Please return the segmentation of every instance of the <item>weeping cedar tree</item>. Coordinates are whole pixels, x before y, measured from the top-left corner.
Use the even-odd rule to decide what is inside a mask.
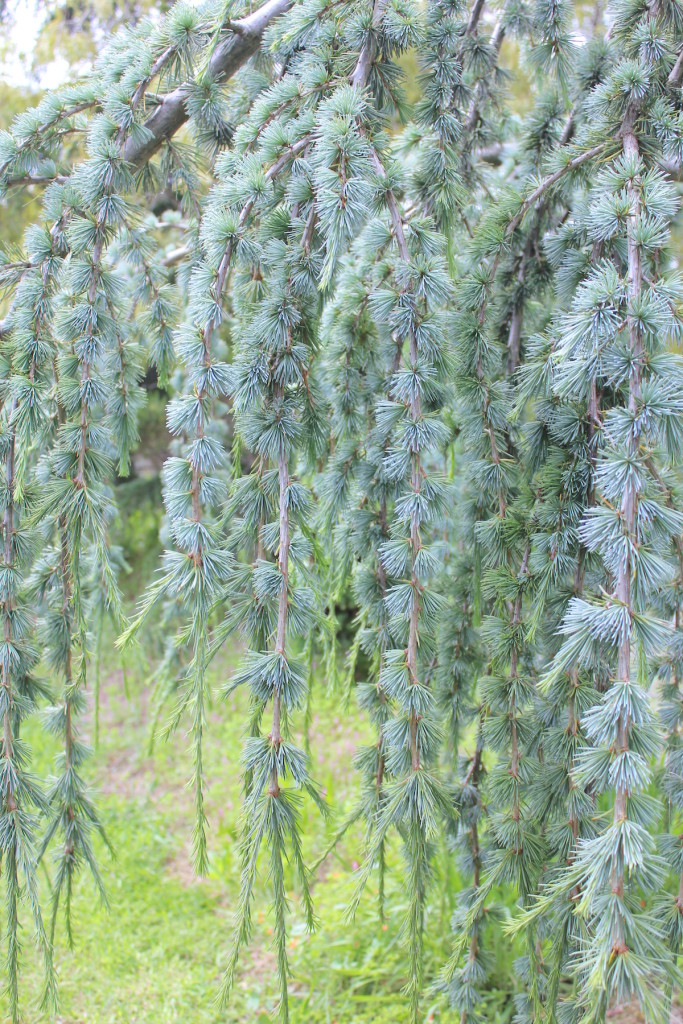
[[[330,813],[295,731],[311,719],[318,663],[343,707],[356,700],[376,739],[358,752],[360,802],[331,832],[331,847],[362,821],[364,856],[349,903],[350,918],[376,880],[380,916],[387,907],[386,871],[396,870],[405,895],[406,1016],[418,1022],[422,993],[437,990],[463,1023],[486,1017],[482,997],[503,934],[516,954],[516,1020],[601,1021],[613,999],[637,998],[648,1020],[668,1020],[683,932],[683,666],[682,581],[683,297],[672,240],[683,154],[683,9],[676,0],[626,0],[579,15],[565,2],[269,0],[252,12],[231,4],[184,5],[109,42],[87,79],[47,96],[0,135],[0,189],[43,188],[42,216],[0,263],[6,313],[0,324],[3,486],[1,843],[4,866],[6,978],[13,1020],[18,1020],[21,914],[29,915],[45,962],[45,1005],[57,999],[51,961],[60,906],[72,943],[71,906],[79,869],[86,866],[104,895],[94,839],[104,835],[87,781],[88,746],[77,731],[104,611],[124,627],[117,579],[122,557],[111,542],[116,477],[129,473],[148,368],[171,393],[167,423],[174,440],[163,474],[166,549],[160,570],[119,642],[126,645],[155,613],[169,632],[158,697],[173,704],[167,729],[187,728],[196,812],[193,843],[196,870],[209,870],[202,756],[212,659],[237,632],[244,654],[224,693],[246,686],[240,891],[220,998],[228,1000],[264,881],[272,906],[281,1020],[288,1020],[288,862],[296,871],[306,925],[316,926],[301,801]],[[424,937],[439,847],[460,866],[450,954],[439,978],[424,977]],[[44,726],[60,737],[63,750],[47,787],[33,776],[20,723],[45,701]],[[519,117],[506,90],[512,51],[528,88],[527,113]],[[356,609],[340,675],[336,605],[347,594]],[[42,925],[37,863],[52,855],[51,928]],[[502,922],[511,897],[519,910]]]

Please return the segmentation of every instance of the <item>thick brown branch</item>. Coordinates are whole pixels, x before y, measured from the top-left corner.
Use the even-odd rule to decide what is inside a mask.
[[[672,69],[668,78],[667,83],[670,87],[674,87],[679,86],[683,77],[683,49],[682,49],[673,68]]]
[[[290,8],[293,0],[266,0],[268,1],[251,14],[231,24],[231,35],[217,46],[209,61],[208,73],[216,81],[223,82],[235,75],[254,54],[258,51],[264,31],[271,22]],[[124,147],[123,157],[134,166],[141,166],[153,156],[166,140],[170,139],[190,117],[186,106],[189,93],[189,84],[183,84],[167,95],[143,125],[151,135],[142,141],[129,138]]]

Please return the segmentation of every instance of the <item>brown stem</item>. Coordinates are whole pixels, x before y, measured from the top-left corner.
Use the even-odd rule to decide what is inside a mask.
[[[381,727],[378,731],[377,747],[378,751],[378,766],[376,776],[376,787],[379,794],[382,786],[385,769],[385,758],[383,748],[383,737]],[[387,592],[387,582],[385,569],[379,554],[376,559],[378,581],[383,607]],[[388,537],[389,533],[387,514],[386,496],[382,494],[379,504],[379,523],[382,537]],[[381,703],[386,703],[386,696],[380,684],[380,680],[386,651],[386,645],[383,640],[380,649],[380,665],[377,686]]]
[[[514,374],[519,364],[521,351],[520,346],[524,312],[524,302],[523,291],[526,278],[527,266],[537,240],[540,220],[540,210],[535,226],[529,233],[520,259],[520,263],[517,275],[517,282],[519,294],[512,313],[508,335],[508,357],[510,374]]]
[[[371,30],[362,47],[355,67],[350,79],[351,85],[357,88],[364,88],[367,82],[377,50],[375,34],[379,29],[386,4],[386,0],[375,0],[371,24]]]
[[[559,169],[546,177],[526,198],[521,205],[517,213],[510,221],[506,229],[506,236],[511,235],[521,222],[527,212],[542,196],[545,192],[560,180],[566,174],[578,168],[588,161],[600,155],[605,149],[606,144],[602,143],[579,154],[568,161]]]
[[[62,591],[62,615],[67,626],[67,652],[65,664],[65,714],[66,718],[65,727],[65,757],[67,770],[71,767],[72,759],[73,735],[71,712],[71,699],[70,690],[72,682],[72,660],[71,637],[69,622],[69,608],[71,601],[71,588],[68,559],[68,546],[66,528],[66,517],[62,514],[59,519],[60,539],[60,568]]]
[[[411,519],[410,535],[411,545],[411,583],[413,591],[413,602],[409,622],[409,631],[407,663],[412,685],[419,685],[418,671],[419,620],[421,608],[420,594],[422,590],[416,566],[421,545],[421,541],[417,516],[413,515]],[[416,712],[412,710],[410,718],[410,735],[411,763],[414,771],[420,768],[420,757],[417,733],[418,718]],[[420,455],[418,450],[412,454],[412,488],[415,494],[420,494],[422,474]],[[417,340],[414,331],[410,331],[409,352],[411,369],[416,370],[418,358]],[[421,418],[421,405],[419,393],[415,388],[411,401],[411,414],[415,422]]]
[[[473,35],[476,31],[478,23],[484,7],[485,0],[474,0],[464,35]]]
[[[67,108],[57,114],[56,118],[51,121],[38,126],[30,135],[29,139],[25,142],[17,147],[11,158],[7,160],[0,165],[0,178],[6,170],[21,151],[31,146],[35,145],[35,137],[43,132],[46,132],[58,122],[75,116],[79,113],[95,106],[99,106],[99,100],[88,100]],[[56,179],[50,176],[45,176],[45,181],[48,182]],[[66,131],[56,133],[59,135],[68,134]],[[38,180],[43,183],[41,175]],[[16,178],[13,182],[17,182]]]
[[[385,192],[385,199],[389,213],[393,231],[402,261],[409,262],[410,256],[405,236],[402,216],[393,190],[390,189]],[[371,146],[370,151],[371,161],[375,169],[382,179],[386,179],[386,171],[375,149]]]
[[[4,563],[7,568],[12,567],[14,562],[14,505],[16,436],[12,423],[17,404],[17,400],[13,398],[8,413],[8,427],[10,434],[6,458],[6,479],[7,503],[3,520],[4,546]],[[11,711],[13,695],[11,673],[9,667],[6,663],[2,670],[2,685],[6,692],[7,706],[3,722],[3,752],[6,759],[11,760],[13,753],[13,739],[11,717]],[[6,643],[12,640],[12,618],[14,610],[12,597],[8,597],[5,603],[3,636]],[[7,805],[10,812],[18,809],[15,794],[10,792],[7,797]],[[36,358],[34,354],[30,364],[28,376],[32,382],[35,378]],[[38,313],[33,320],[36,333],[41,329],[42,313]],[[44,267],[42,276],[44,285],[47,278],[47,273]]]
[[[141,79],[131,98],[130,107],[133,114],[144,97],[146,90],[153,80],[165,67],[177,52],[177,46],[171,45],[157,58],[152,65],[148,74]],[[117,134],[116,141],[121,146],[126,138],[127,128],[122,126]]]
[[[10,436],[6,457],[6,472],[7,503],[3,519],[4,549],[4,563],[7,570],[13,566],[14,545],[14,478],[15,456],[15,436],[11,423],[17,401],[13,401],[9,410]],[[5,691],[6,707],[3,718],[3,753],[6,760],[13,760],[13,738],[11,716],[11,711],[13,700],[13,689],[10,669],[5,657],[2,672],[2,684]],[[13,600],[8,594],[4,607],[4,624],[3,635],[6,644],[12,641]],[[8,810],[15,810],[17,806],[13,792],[8,792],[7,797]]]
[[[46,185],[54,183],[64,184],[68,180],[66,176],[60,174],[50,175],[38,175],[29,173],[6,179],[4,184],[7,188],[16,187],[22,187],[34,185]]]
[[[486,89],[481,80],[477,82],[464,124],[465,130],[470,131],[475,127],[480,116],[480,106],[484,98]],[[496,24],[490,41],[490,45],[495,57],[497,58],[501,49],[505,34],[505,29],[502,20]]]
[[[637,301],[642,291],[642,273],[640,248],[634,234],[633,225],[640,211],[640,199],[638,189],[629,183],[627,193],[631,203],[631,212],[628,231],[628,295],[629,305]],[[629,379],[629,411],[635,416],[641,387],[641,375],[642,341],[637,320],[630,313],[627,318],[629,345],[633,359]],[[621,508],[625,530],[630,538],[634,537],[637,511],[637,494],[633,485],[629,483],[625,488]],[[627,553],[620,566],[617,578],[616,595],[620,602],[631,612],[631,559]],[[619,681],[628,682],[630,678],[631,647],[630,636],[626,635],[619,647],[618,655],[617,676]],[[626,117],[623,133],[623,147],[625,156],[639,156],[638,142],[633,130],[633,117]],[[627,810],[627,790],[622,784],[616,788],[614,812],[614,822],[625,818]],[[630,725],[628,717],[622,717],[618,725],[616,745],[618,750],[628,750]],[[629,454],[635,458],[638,448],[638,439],[635,429],[629,440]]]
[[[289,595],[289,565],[290,527],[288,498],[289,478],[287,456],[283,443],[278,458],[279,502],[279,525],[280,529],[279,540],[278,563],[281,576],[281,587],[279,596],[276,641],[276,652],[284,658],[286,643]],[[278,749],[281,742],[281,693],[274,688],[273,698],[271,744]],[[276,798],[280,793],[277,769],[273,768],[268,794]],[[284,398],[284,387],[280,384],[275,384],[273,391],[274,400],[281,402]]]
[[[511,740],[511,776],[518,781],[520,755],[517,728],[516,713],[516,699],[513,691],[510,702]],[[521,621],[522,593],[521,588],[516,598],[511,623],[513,628],[518,626]],[[518,675],[518,651],[516,645],[512,649],[510,671],[510,680],[514,681]],[[527,540],[524,554],[520,568],[520,577],[527,574],[530,554],[530,542]],[[520,814],[518,787],[515,785],[513,803],[512,819],[519,822]]]
[[[481,773],[483,748],[483,720],[480,716],[475,752],[464,781],[464,785],[471,784],[478,793],[479,778]],[[473,887],[476,893],[481,883],[481,875],[482,859],[478,831],[477,819],[475,818],[469,830],[470,844],[473,866]],[[468,954],[468,960],[471,965],[475,962],[478,952],[478,929],[479,923],[478,919],[473,922]],[[468,1015],[464,1009],[461,1014],[461,1024],[466,1024]]]
[[[416,561],[421,545],[417,520],[414,515],[411,520],[410,536],[411,542],[411,583],[413,590],[413,602],[409,619],[409,632],[406,662],[412,686],[419,684],[418,663],[420,601],[421,586],[416,568]],[[406,263],[410,263],[410,255],[405,236],[403,225],[403,218],[393,190],[389,189],[384,195],[400,257]],[[420,769],[420,756],[417,732],[418,726],[417,712],[411,711],[409,725],[411,764],[413,770]],[[420,493],[422,473],[419,452],[414,452],[412,456],[411,484],[415,493]],[[417,340],[415,334],[411,330],[409,342],[409,355],[411,368],[415,369],[418,359]],[[370,153],[371,160],[380,177],[386,178],[386,171],[375,149],[371,146]],[[411,400],[411,414],[414,420],[421,418],[421,405],[419,395],[416,391]],[[396,357],[400,361],[400,349],[397,349]]]
[[[9,570],[14,565],[14,506],[16,433],[12,424],[18,400],[13,399],[9,407],[7,421],[9,433],[9,440],[6,457],[5,477],[6,481],[7,501],[3,519],[3,543],[4,565]],[[5,691],[7,707],[3,716],[3,754],[6,760],[11,760],[13,756],[13,736],[11,716],[13,692],[11,672],[6,658],[2,670],[2,685]],[[12,622],[14,610],[14,602],[9,594],[4,603],[4,613],[3,636],[6,643],[12,641]],[[11,812],[16,811],[18,806],[15,793],[11,791],[7,793],[7,809]],[[34,381],[36,367],[36,358],[34,354],[29,367],[29,380]],[[34,319],[34,328],[37,334],[41,327],[42,313],[37,313]],[[46,280],[46,271],[43,269],[43,284]]]
[[[81,436],[78,457],[77,470],[73,481],[79,489],[85,487],[85,457],[87,449],[88,409],[86,400],[81,399],[80,418],[80,432]],[[94,310],[97,297],[97,286],[100,273],[100,263],[103,247],[103,239],[100,235],[95,243],[93,250],[92,269],[92,275],[87,295],[88,302]],[[81,371],[81,380],[82,384],[90,378],[91,367],[89,360],[84,360]],[[85,332],[88,337],[92,337],[93,332],[92,313]]]
[[[524,315],[524,307],[523,290],[529,261],[537,245],[542,218],[547,208],[547,202],[541,202],[536,212],[535,222],[529,233],[521,256],[517,279],[520,294],[513,310],[508,335],[508,349],[510,374],[514,374],[519,364],[521,335]],[[573,132],[576,108],[572,108],[566,119],[559,141],[561,148],[567,144]],[[511,234],[514,229],[509,226],[505,234]]]

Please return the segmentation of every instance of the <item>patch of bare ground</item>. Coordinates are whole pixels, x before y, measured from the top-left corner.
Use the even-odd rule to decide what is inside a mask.
[[[166,873],[186,887],[207,884],[208,880],[195,874],[192,862],[191,835],[194,818],[193,796],[187,785],[191,762],[187,754],[188,740],[183,726],[168,740],[159,734],[154,741],[154,755],[149,747],[155,709],[151,701],[152,687],[137,687],[128,698],[121,669],[102,677],[100,689],[99,724],[100,745],[95,760],[94,787],[104,795],[113,795],[153,809],[163,809],[169,833],[175,839],[174,850],[165,863]],[[205,808],[210,825],[221,827],[226,816],[236,817],[237,809],[231,800],[215,798],[211,779],[219,775],[227,778],[235,769],[234,762],[226,754],[210,749],[207,740],[205,794]],[[92,744],[94,736],[94,694],[92,688],[87,695],[87,707],[83,719],[83,738]],[[209,714],[209,727],[218,730],[226,714],[238,714],[237,708],[231,702],[225,707],[213,707]],[[166,711],[158,724],[163,725]]]
[[[120,670],[102,679],[100,688],[99,715],[100,746],[96,758],[96,784],[99,791],[139,800],[149,799],[154,804],[168,794],[189,806],[184,787],[180,782],[167,774],[159,771],[150,752],[151,711],[149,705],[149,692],[144,689],[138,690],[133,697],[127,698]],[[84,738],[92,744],[94,740],[94,695],[92,689],[88,694],[87,709],[84,718]],[[131,742],[131,736],[135,736],[136,742]]]
[[[258,992],[260,1004],[251,1011],[253,1020],[257,1019],[260,1013],[271,1015],[276,998],[273,994],[273,979],[277,977],[277,958],[269,942],[264,939],[258,939],[251,945],[241,950],[239,977],[237,985],[250,993]]]
[[[348,715],[337,715],[325,727],[324,746],[320,741],[320,722],[318,714],[314,714],[309,729],[309,741],[311,752],[312,774],[324,787],[327,775],[331,775],[335,789],[335,802],[339,807],[356,791],[358,780],[358,776],[352,762],[360,746],[368,741],[368,734],[359,729],[356,716],[349,711]],[[303,736],[299,739],[303,746]]]
[[[117,796],[138,806],[150,805],[154,809],[164,806],[170,834],[179,837],[190,836],[193,812],[192,799],[183,778],[176,772],[162,770],[150,751],[150,734],[151,724],[150,692],[144,688],[136,690],[135,695],[127,699],[121,671],[117,671],[101,679],[99,709],[99,728],[100,742],[95,759],[94,787],[100,794]],[[186,885],[195,884],[200,880],[193,873],[189,840],[178,844],[177,853],[168,861],[168,872]],[[83,718],[83,738],[90,743],[94,743],[94,693],[90,689],[87,696],[87,708]],[[156,743],[163,744],[163,740],[157,738]],[[131,736],[136,738],[137,742],[131,742]]]
[[[630,1001],[632,1002],[617,1004],[611,1007],[607,1013],[607,1020],[614,1024],[649,1024],[637,1001]],[[671,1024],[683,1024],[683,1007],[676,1004],[672,1006],[669,1020]]]
[[[197,875],[193,866],[191,845],[190,840],[185,840],[175,852],[164,861],[164,869],[167,875],[177,881],[185,888],[201,885],[205,885],[210,881],[206,877]]]
[[[128,697],[122,671],[117,669],[102,676],[100,688],[99,725],[100,744],[94,762],[94,786],[101,794],[119,797],[136,805],[163,810],[169,833],[175,840],[172,853],[165,864],[166,873],[186,887],[207,884],[207,880],[195,875],[192,863],[191,834],[194,816],[193,796],[187,785],[191,762],[187,754],[188,740],[183,727],[169,740],[157,736],[154,754],[150,750],[151,727],[155,709],[151,700],[152,688],[137,685]],[[325,792],[331,786],[336,807],[351,806],[359,780],[351,763],[360,745],[373,739],[358,726],[358,719],[350,713],[324,721],[325,738],[324,749],[321,740],[322,721],[315,714],[309,726],[312,772]],[[205,753],[205,807],[210,826],[220,831],[224,837],[233,832],[239,813],[239,796],[226,793],[226,787],[218,781],[231,779],[236,771],[236,752],[211,741],[210,734],[218,734],[226,721],[246,722],[245,712],[237,695],[233,693],[227,701],[214,701],[208,712],[208,732]],[[92,744],[94,736],[94,693],[90,687],[87,694],[87,708],[83,718],[83,738]],[[338,867],[334,853],[319,867],[316,877],[317,884]],[[304,746],[304,735],[297,735],[297,742]]]

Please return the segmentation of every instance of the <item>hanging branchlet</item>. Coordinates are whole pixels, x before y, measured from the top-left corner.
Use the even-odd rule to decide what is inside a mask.
[[[348,655],[346,695],[356,690],[360,710],[370,718],[376,731],[376,741],[359,749],[354,760],[362,779],[361,796],[339,829],[335,842],[359,819],[364,819],[366,846],[370,841],[383,802],[388,775],[383,732],[391,716],[391,706],[380,684],[386,650],[393,645],[385,600],[393,579],[387,575],[381,556],[381,547],[389,538],[390,512],[400,487],[386,471],[385,461],[390,441],[385,431],[378,430],[373,396],[389,368],[401,354],[392,333],[376,324],[369,309],[373,290],[366,282],[384,281],[391,268],[380,259],[392,239],[381,222],[367,228],[353,248],[353,255],[339,266],[339,281],[334,299],[324,313],[334,342],[328,348],[327,363],[334,414],[333,450],[320,489],[321,513],[327,523],[338,521],[334,534],[333,577],[334,593],[340,596],[349,585],[359,608],[355,620],[356,636]],[[383,916],[385,853],[383,842],[377,854],[379,912]],[[355,683],[359,671],[365,677]],[[378,249],[376,232],[382,240]]]
[[[274,937],[278,968],[280,1018],[288,1020],[287,900],[284,881],[285,857],[291,856],[302,888],[302,899],[309,929],[314,923],[308,875],[302,856],[299,790],[306,792],[323,811],[325,806],[311,776],[307,755],[290,741],[290,718],[305,702],[307,673],[296,652],[304,636],[324,622],[316,574],[310,570],[311,538],[307,523],[312,509],[312,493],[292,476],[300,458],[305,461],[305,424],[317,421],[321,402],[311,365],[316,350],[311,315],[317,304],[316,289],[321,260],[311,264],[306,221],[289,216],[289,224],[282,218],[284,232],[267,219],[255,218],[251,247],[243,249],[251,263],[257,257],[259,278],[265,282],[261,303],[253,302],[253,291],[246,277],[238,294],[236,350],[231,395],[244,446],[256,456],[251,477],[236,490],[234,500],[242,514],[258,556],[246,572],[238,569],[228,582],[228,592],[242,595],[227,624],[228,631],[240,625],[251,648],[226,692],[248,685],[255,716],[242,761],[248,781],[243,812],[241,893],[235,920],[235,936],[224,981],[223,996],[228,997],[242,944],[249,939],[258,858],[263,847],[267,852],[275,920]],[[259,725],[267,714],[269,723],[265,737]],[[292,191],[297,187],[294,165],[290,169]],[[291,161],[274,163],[279,175]],[[318,450],[314,444],[307,457],[317,458]]]
[[[411,895],[404,929],[409,955],[410,976],[406,991],[410,1001],[411,1019],[418,1019],[421,978],[424,907],[430,874],[431,842],[443,820],[451,816],[452,808],[440,777],[433,769],[439,733],[434,717],[434,697],[426,677],[434,655],[435,635],[432,625],[442,605],[435,583],[439,543],[438,525],[447,507],[447,489],[438,469],[449,436],[440,414],[445,397],[444,378],[448,362],[441,310],[451,292],[443,251],[423,250],[432,236],[426,223],[409,236],[415,250],[411,251],[390,178],[376,153],[373,161],[383,172],[383,195],[393,236],[392,272],[370,298],[370,309],[378,323],[388,323],[398,354],[387,377],[387,396],[376,408],[376,432],[386,440],[382,459],[384,474],[398,486],[387,540],[380,545],[381,570],[392,580],[385,597],[389,636],[404,646],[387,649],[382,661],[378,685],[397,711],[382,729],[383,758],[391,778],[351,906],[356,907],[374,861],[379,856],[390,829],[397,828],[402,835]]]
[[[63,702],[51,709],[47,721],[48,729],[63,736],[64,753],[50,791],[50,820],[43,842],[43,851],[58,837],[53,892],[53,931],[59,904],[63,901],[68,941],[72,943],[71,910],[74,877],[86,864],[103,896],[103,888],[93,846],[94,832],[104,835],[80,771],[89,749],[78,738],[75,718],[84,708],[88,648],[86,560],[90,549],[99,563],[107,603],[120,623],[120,598],[108,542],[111,505],[106,481],[111,471],[109,432],[95,421],[96,410],[106,407],[113,389],[111,349],[121,349],[121,335],[115,329],[116,285],[103,263],[107,241],[119,225],[121,203],[117,193],[130,187],[130,178],[106,139],[93,143],[93,154],[80,171],[76,190],[61,196],[70,213],[77,209],[82,216],[67,229],[67,243],[72,254],[63,271],[63,286],[66,299],[55,319],[56,356],[54,364],[57,429],[54,444],[46,459],[48,477],[37,511],[42,522],[52,521],[57,534],[55,571],[59,591],[56,618],[48,618],[44,635],[53,665],[59,665],[63,676]]]
[[[38,702],[48,696],[47,686],[35,675],[39,657],[24,577],[33,556],[32,532],[28,524],[24,453],[17,455],[18,444],[26,443],[32,426],[40,426],[40,418],[30,400],[38,373],[44,325],[50,313],[55,267],[51,245],[36,231],[20,278],[8,319],[9,344],[5,347],[1,443],[4,470],[2,496],[3,571],[0,595],[3,623],[3,650],[1,662],[0,715],[2,722],[2,809],[0,830],[5,882],[6,923],[4,960],[10,1012],[13,1022],[19,1022],[19,972],[21,952],[19,909],[27,905],[35,928],[36,942],[44,963],[43,1008],[55,1006],[56,984],[52,961],[52,943],[44,927],[40,905],[37,872],[40,815],[48,805],[43,791],[30,769],[30,750],[20,736],[21,722],[36,710]],[[27,400],[20,408],[18,397],[22,392]]]

